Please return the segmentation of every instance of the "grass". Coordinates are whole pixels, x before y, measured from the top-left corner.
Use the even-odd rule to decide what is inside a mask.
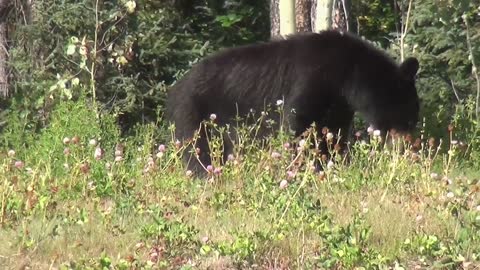
[[[438,148],[424,139],[417,144],[402,141],[392,147],[381,147],[380,137],[369,136],[350,145],[350,161],[337,160],[320,173],[310,169],[316,153],[307,146],[296,150],[290,136],[281,133],[261,145],[242,132],[237,132],[244,144],[237,146],[234,158],[221,167],[222,171],[199,178],[189,175],[181,161],[181,154],[185,146],[169,140],[160,146],[156,135],[157,127],[153,125],[140,126],[135,136],[121,138],[112,120],[107,117],[89,124],[90,129],[78,128],[87,119],[95,119],[86,105],[80,102],[69,102],[60,106],[51,118],[51,125],[30,142],[3,149],[0,155],[0,269],[306,269],[420,269],[436,267],[446,269],[475,269],[480,267],[480,173],[473,167],[464,167],[469,163],[464,151],[457,143],[444,143]],[[221,149],[219,139],[212,139],[212,148]]]

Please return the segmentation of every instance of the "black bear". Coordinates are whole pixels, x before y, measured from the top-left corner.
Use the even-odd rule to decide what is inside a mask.
[[[417,125],[419,110],[419,101],[415,84],[415,80],[419,65],[417,59],[409,58],[399,65],[384,52],[358,37],[352,34],[335,31],[322,31],[324,32],[293,35],[286,39],[228,49],[206,58],[194,66],[169,92],[167,100],[167,119],[175,124],[176,135],[179,140],[191,139],[195,131],[199,129],[200,123],[215,113],[219,125],[233,123],[236,116],[246,115],[253,109],[258,112],[264,110],[266,105],[276,104],[278,100],[282,100],[287,123],[297,136],[301,134],[314,122],[318,128],[326,126],[331,130],[348,131],[352,122],[354,112],[358,112],[362,118],[376,129],[386,131],[393,129],[400,131],[411,131]],[[190,168],[198,171],[211,163],[204,134],[197,142],[196,147],[200,148],[200,160],[204,166],[192,162]],[[232,149],[226,148],[225,154]]]

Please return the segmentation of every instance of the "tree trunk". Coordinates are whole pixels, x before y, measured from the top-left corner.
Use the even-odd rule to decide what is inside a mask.
[[[283,38],[288,35],[295,33],[295,0],[270,0],[270,6],[271,38],[274,39]]]
[[[296,31],[299,32],[309,32],[312,30],[311,21],[311,14],[310,16],[312,0],[296,0],[295,3],[295,17]]]
[[[350,26],[349,13],[351,5],[351,0],[312,0],[311,5],[311,30],[314,32],[319,32],[323,30],[332,29],[336,29],[343,32],[350,30]]]
[[[318,32],[329,29],[335,29],[342,32],[350,31],[350,23],[349,13],[351,5],[351,0],[293,0],[270,0],[271,37],[274,38],[278,36],[283,36],[294,33],[296,28],[297,32]],[[293,2],[296,5],[292,6]]]
[[[279,0],[279,4],[280,24],[280,35],[283,37],[295,33],[295,0]]]
[[[11,4],[9,0],[0,0],[0,95],[3,97],[7,97],[9,93],[8,92],[8,68],[7,64],[8,56],[8,46],[7,42],[8,38],[7,26],[7,22],[6,18],[11,8]]]
[[[332,10],[332,23],[331,27],[332,29],[336,29],[342,32],[346,32],[350,30],[349,23],[350,0],[335,0],[333,1]]]
[[[323,30],[330,29],[332,24],[332,12],[333,0],[312,0],[311,13],[312,20],[311,18],[312,31],[317,33]]]
[[[280,36],[280,22],[279,5],[279,1],[281,0],[270,0],[270,24],[271,34],[271,38],[275,38],[279,36]]]

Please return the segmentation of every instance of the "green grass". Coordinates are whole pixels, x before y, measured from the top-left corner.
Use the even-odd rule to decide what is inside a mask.
[[[135,136],[121,139],[110,117],[95,120],[96,116],[85,104],[70,102],[60,106],[51,118],[51,125],[31,141],[13,145],[15,153],[6,148],[0,153],[0,269],[142,269],[397,269],[436,268],[451,269],[480,267],[480,173],[470,166],[462,148],[449,142],[441,144],[439,152],[425,140],[418,146],[394,144],[383,149],[377,138],[351,145],[349,162],[338,160],[321,174],[310,169],[316,154],[307,147],[298,152],[293,147],[285,148],[285,142],[293,143],[287,134],[280,134],[261,144],[247,136],[247,131],[237,133],[244,143],[236,146],[235,159],[223,165],[221,174],[212,174],[200,179],[188,175],[180,158],[184,147],[168,140],[164,153],[158,154],[157,128],[153,125],[140,126]],[[219,139],[213,139],[211,143],[213,149],[221,149]],[[94,156],[97,147],[103,148],[103,156]],[[96,146],[90,143],[91,138],[96,140]]]

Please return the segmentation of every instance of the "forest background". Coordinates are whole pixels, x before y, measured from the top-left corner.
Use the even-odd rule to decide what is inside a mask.
[[[438,266],[454,269],[478,266],[480,258],[480,178],[480,81],[478,67],[480,60],[480,2],[476,0],[367,0],[333,1],[347,3],[349,31],[366,38],[399,60],[401,55],[418,57],[421,64],[417,86],[422,101],[420,129],[407,144],[407,152],[382,149],[373,137],[352,146],[353,162],[339,164],[320,174],[293,165],[287,135],[277,135],[259,152],[244,146],[232,162],[205,181],[194,179],[185,171],[179,157],[184,147],[171,139],[172,129],[163,120],[166,91],[195,63],[219,49],[269,40],[273,35],[270,1],[248,0],[93,1],[47,0],[0,0],[0,169],[0,264],[13,269],[45,269],[52,267],[63,269],[104,268],[181,268],[185,269],[264,268],[277,269],[300,268],[403,268]],[[308,164],[312,154],[304,153],[303,164]],[[367,131],[358,118],[356,129]]]

